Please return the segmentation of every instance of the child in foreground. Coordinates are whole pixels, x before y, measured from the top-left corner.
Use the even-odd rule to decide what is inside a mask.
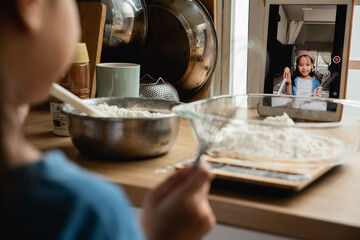
[[[63,153],[57,150],[42,153],[31,145],[22,134],[22,128],[29,104],[36,104],[46,99],[51,85],[62,73],[66,72],[72,59],[75,44],[79,39],[79,23],[76,5],[73,0],[14,0],[0,2],[0,133],[0,188],[1,224],[2,234],[13,239],[142,239],[199,239],[211,229],[216,222],[207,198],[212,177],[208,166],[204,164],[195,171],[190,167],[176,173],[148,194],[144,203],[141,226],[132,214],[130,203],[120,188],[70,162]]]

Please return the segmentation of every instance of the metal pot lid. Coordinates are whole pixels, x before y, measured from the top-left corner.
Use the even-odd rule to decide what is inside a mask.
[[[172,83],[178,91],[181,101],[186,101],[192,98],[204,88],[209,91],[209,83],[211,83],[211,77],[214,71],[217,59],[217,41],[216,32],[212,20],[204,6],[198,0],[147,0],[146,5],[148,17],[148,28],[147,35],[144,47],[135,61],[141,65],[141,75],[148,74],[156,78],[161,77],[166,81]]]
[[[147,13],[144,0],[76,0],[80,2],[102,2],[106,7],[106,14],[103,38],[103,45],[102,49],[101,62],[108,62],[131,61],[136,54],[141,50],[145,42],[147,32],[148,20]]]

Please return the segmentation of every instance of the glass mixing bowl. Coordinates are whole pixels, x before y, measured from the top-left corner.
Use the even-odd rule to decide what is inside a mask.
[[[189,119],[194,136],[199,146],[206,146],[208,155],[215,158],[219,158],[248,164],[255,163],[261,165],[279,167],[305,167],[334,166],[342,163],[358,152],[360,144],[360,102],[356,101],[333,99],[303,97],[286,95],[258,94],[250,94],[247,95],[221,96],[175,106],[172,110],[179,115]]]

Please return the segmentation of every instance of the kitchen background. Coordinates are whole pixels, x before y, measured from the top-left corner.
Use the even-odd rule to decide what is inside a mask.
[[[219,45],[219,54],[218,64],[215,73],[214,83],[212,91],[212,95],[231,94],[258,92],[261,88],[262,78],[253,74],[254,71],[259,73],[259,65],[253,63],[248,66],[247,49],[251,48],[255,45],[261,47],[263,25],[265,13],[264,0],[238,1],[222,1],[216,1],[216,23]],[[360,0],[354,0],[354,12],[351,22],[351,27],[349,51],[349,58],[347,74],[347,83],[345,87],[346,99],[360,99],[360,63]],[[344,4],[346,1],[321,1],[322,3],[339,4]],[[253,41],[247,42],[249,36],[249,32],[257,36],[258,42],[252,38]],[[294,3],[294,1],[271,1],[279,4]],[[321,3],[318,0],[316,4]],[[296,1],[299,2],[307,2],[305,1]]]

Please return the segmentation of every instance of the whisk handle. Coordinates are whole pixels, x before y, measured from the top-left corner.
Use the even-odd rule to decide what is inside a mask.
[[[193,169],[197,169],[199,167],[200,161],[202,155],[205,154],[206,150],[207,150],[207,146],[201,146],[197,155],[194,161],[193,165]]]

